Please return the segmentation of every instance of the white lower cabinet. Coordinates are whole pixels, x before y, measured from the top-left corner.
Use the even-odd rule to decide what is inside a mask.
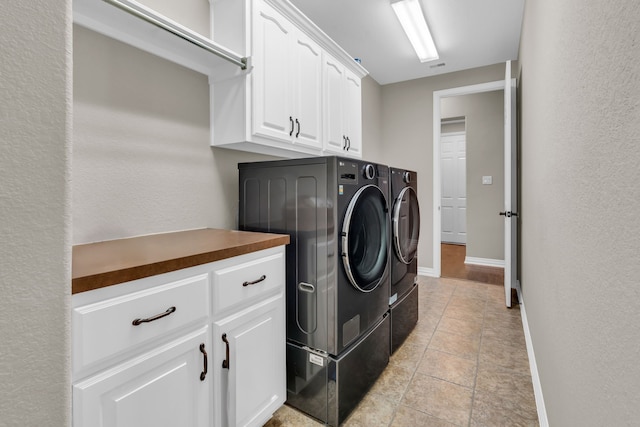
[[[73,427],[203,427],[262,426],[286,400],[285,341],[285,268],[284,245],[215,262],[74,295],[72,320],[73,350]]]
[[[75,427],[152,427],[165,426],[206,427],[211,425],[209,408],[211,400],[210,375],[207,371],[208,365],[207,354],[211,347],[207,326],[192,333],[125,362],[78,383],[73,386],[73,423]]]
[[[213,326],[214,346],[214,394],[222,398],[217,400],[214,410],[215,426],[262,426],[282,404],[286,398],[286,386],[285,357],[284,322],[283,315],[284,299],[281,293],[243,311],[215,322]]]

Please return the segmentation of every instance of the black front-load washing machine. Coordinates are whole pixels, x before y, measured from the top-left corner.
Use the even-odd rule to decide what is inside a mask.
[[[286,247],[287,365],[288,404],[326,423],[336,426],[346,418],[388,364],[390,352],[390,322],[389,309],[391,240],[389,182],[389,167],[354,159],[334,157],[313,158],[239,164],[239,229],[289,234],[291,243]]]
[[[390,297],[389,301],[391,316],[391,349],[392,353],[401,345],[413,329],[418,319],[417,255],[417,251],[420,229],[420,213],[417,195],[417,174],[413,171],[396,168],[390,168],[390,190],[392,201],[391,220],[392,236],[391,277]]]

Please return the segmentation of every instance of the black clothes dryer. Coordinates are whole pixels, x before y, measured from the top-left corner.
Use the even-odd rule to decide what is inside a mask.
[[[286,247],[287,299],[287,365],[288,403],[330,425],[337,425],[344,420],[388,364],[390,352],[390,318],[389,313],[390,272],[389,263],[392,250],[388,167],[360,160],[337,157],[317,157],[313,158],[239,164],[239,229],[289,234],[292,242]]]
[[[417,176],[416,172],[404,169],[390,168],[390,190],[392,201],[391,221],[392,227],[391,284],[389,302],[391,313],[391,349],[392,353],[401,345],[413,329],[418,319],[417,256],[417,250],[420,231],[420,213],[417,192]]]

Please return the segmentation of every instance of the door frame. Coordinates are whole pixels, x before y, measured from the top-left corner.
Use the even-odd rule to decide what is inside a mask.
[[[442,98],[501,90],[505,90],[505,79],[496,81],[436,91],[433,92],[433,201],[433,258],[432,262],[433,268],[433,277],[441,277],[441,179],[440,156],[441,118],[441,102]]]

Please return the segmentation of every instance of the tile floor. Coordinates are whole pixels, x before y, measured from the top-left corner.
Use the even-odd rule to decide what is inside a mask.
[[[504,308],[504,287],[457,279],[419,277],[419,321],[411,335],[391,358],[388,366],[376,383],[343,425],[352,427],[483,426],[538,426],[537,414],[519,306]],[[323,425],[284,405],[264,427],[310,427]]]

